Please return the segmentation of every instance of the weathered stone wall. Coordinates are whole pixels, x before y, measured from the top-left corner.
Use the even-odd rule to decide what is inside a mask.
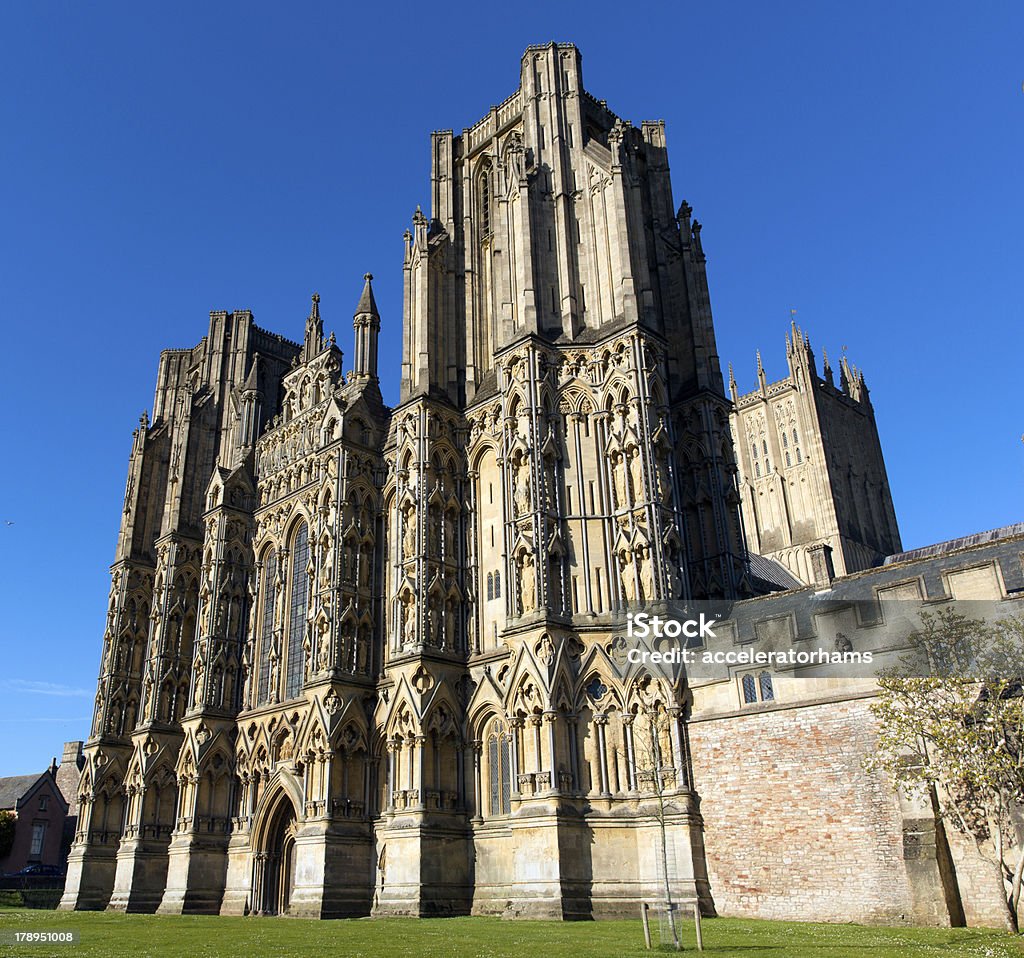
[[[853,921],[912,920],[913,904],[903,857],[902,819],[897,798],[881,778],[864,770],[863,759],[873,750],[875,738],[867,699],[760,711],[691,723],[690,734],[695,784],[701,797],[709,875],[715,907],[720,915],[779,919]]]

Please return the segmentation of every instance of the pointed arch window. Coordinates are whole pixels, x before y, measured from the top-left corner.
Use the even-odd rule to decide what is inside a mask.
[[[501,586],[500,571],[494,571],[494,598],[497,599],[501,597]]]
[[[511,772],[510,747],[504,724],[500,719],[494,719],[487,739],[488,757],[489,789],[489,814],[494,815],[508,815],[511,811]]]
[[[493,574],[488,572],[486,592],[488,602],[494,598],[494,591]]]
[[[480,232],[481,243],[491,235],[492,202],[490,178],[490,165],[485,165],[481,171],[479,178],[478,194],[479,200]]]
[[[264,561],[262,572],[262,615],[260,621],[259,677],[257,695],[257,704],[265,703],[269,699],[270,659],[272,647],[276,597],[277,557],[275,551],[270,551]]]
[[[309,579],[307,568],[309,558],[308,535],[308,528],[304,522],[299,527],[294,536],[292,550],[292,561],[285,691],[285,697],[289,699],[297,697],[301,692],[304,675],[304,650],[303,645],[308,605]]]

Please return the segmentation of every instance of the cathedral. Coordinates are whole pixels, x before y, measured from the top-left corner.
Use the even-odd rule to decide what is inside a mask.
[[[835,917],[945,921],[941,841],[921,825],[927,862],[900,857],[907,824],[924,820],[862,771],[849,771],[858,788],[835,817],[828,840],[797,834],[786,869],[770,835],[751,832],[759,804],[782,800],[755,728],[739,734],[742,721],[778,722],[828,705],[838,741],[868,743],[862,695],[811,694],[766,673],[701,687],[628,663],[616,633],[624,610],[639,603],[730,599],[750,622],[780,619],[772,602],[930,557],[903,555],[865,378],[843,358],[839,386],[826,359],[821,376],[807,336],[794,326],[787,341],[788,379],[769,385],[758,357],[758,388],[744,395],[724,380],[716,344],[699,222],[672,198],[664,123],[628,123],[583,88],[579,50],[565,43],[528,48],[516,90],[467,130],[432,134],[430,215],[417,208],[404,238],[401,390],[397,407],[384,405],[378,379],[379,314],[369,273],[354,313],[354,349],[348,365],[313,296],[300,341],[258,327],[250,311],[214,312],[198,345],[161,353],[153,409],[133,434],[94,711],[80,787],[80,812],[61,908],[173,913],[286,914],[311,917],[488,914],[551,918],[635,916],[638,902],[672,896],[697,901],[705,912],[800,918],[812,880],[858,855],[885,880],[848,884],[847,909]],[[810,817],[836,798],[790,791]],[[827,741],[801,760],[827,764]],[[857,840],[843,842],[844,814]]]

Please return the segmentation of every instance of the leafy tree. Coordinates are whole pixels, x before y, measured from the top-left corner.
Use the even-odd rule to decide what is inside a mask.
[[[16,817],[11,811],[0,811],[0,859],[4,859],[10,854],[14,841],[16,825]]]
[[[1010,619],[991,624],[967,617],[950,608],[934,613],[921,613],[921,629],[909,636],[911,650],[898,665],[884,672],[879,681],[881,694],[871,708],[880,723],[878,749],[867,765],[887,773],[904,794],[931,799],[943,818],[972,839],[981,858],[991,864],[1004,891],[1007,927],[1015,932],[1019,930],[1018,915],[1024,859],[1024,841],[1016,823],[1024,806],[1024,698],[1021,681],[1024,676],[1024,620]]]

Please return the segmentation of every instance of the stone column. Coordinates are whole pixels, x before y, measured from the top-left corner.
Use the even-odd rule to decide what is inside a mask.
[[[413,787],[417,789],[417,806],[421,808],[425,807],[425,790],[424,759],[426,736],[418,734],[415,738],[415,783]]]
[[[483,820],[482,779],[481,759],[482,751],[482,744],[481,740],[475,740],[472,744],[472,750],[474,770],[474,811],[473,822],[479,822]]]
[[[545,711],[544,717],[548,730],[548,738],[550,777],[549,789],[554,793],[559,793],[559,784],[557,776],[555,723],[557,719],[557,712],[553,711]]]
[[[524,720],[518,717],[509,719],[510,734],[511,798],[518,799],[522,796],[519,790],[519,778],[521,765],[520,754],[520,731],[524,725]]]
[[[670,720],[670,734],[673,753],[673,761],[676,772],[676,790],[682,788],[685,776],[681,743],[680,720],[680,709],[673,708],[669,710]]]
[[[634,793],[637,789],[634,739],[633,734],[633,724],[635,716],[630,713],[624,713],[622,719],[623,723],[626,752],[627,772],[627,790]]]
[[[607,715],[601,714],[594,717],[594,722],[597,728],[598,736],[599,765],[600,779],[600,792],[603,797],[610,797],[609,780],[607,761],[606,733]]]

